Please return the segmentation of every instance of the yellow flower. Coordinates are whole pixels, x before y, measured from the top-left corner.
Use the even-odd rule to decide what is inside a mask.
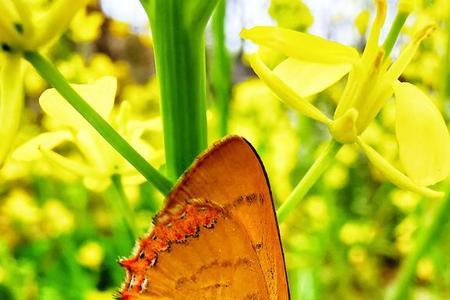
[[[50,5],[43,8],[39,5],[34,5],[28,1],[22,0],[6,1],[8,0],[0,0],[0,11],[2,11],[2,17],[0,20],[0,41],[6,48],[16,51],[33,51],[38,49],[60,36],[67,28],[70,22],[77,12],[86,5],[87,1],[83,0],[71,1],[73,0],[60,0],[52,1]]]
[[[75,109],[63,99],[55,89],[49,89],[42,94],[39,100],[41,106],[46,115],[55,123],[59,124],[58,129],[40,134],[13,151],[13,159],[24,161],[30,161],[38,159],[46,159],[51,163],[83,178],[87,187],[96,191],[101,191],[108,187],[112,175],[121,174],[124,184],[140,184],[146,180],[109,145],[103,139]],[[118,113],[114,115],[113,110],[116,88],[116,79],[112,77],[104,77],[89,85],[72,85],[75,89],[102,117],[111,122],[121,135],[128,139],[135,149],[145,157],[152,157],[155,164],[161,163],[161,154],[141,138],[146,131],[154,129],[157,120],[142,121],[130,120],[128,116],[129,107],[127,102],[122,102]],[[69,144],[73,145],[79,154],[78,158],[67,157],[57,152],[57,148]]]
[[[339,234],[340,240],[344,243],[348,245],[359,244],[368,244],[375,238],[376,230],[373,225],[367,223],[363,223],[353,222],[350,221],[343,225],[341,229]]]
[[[49,235],[55,237],[63,234],[68,233],[73,230],[75,221],[74,216],[59,200],[51,199],[46,201],[43,207],[43,219],[44,223],[43,226]]]
[[[53,1],[51,5],[43,9],[32,1],[18,0],[11,1],[5,0],[0,0],[0,9],[1,13],[0,22],[0,51],[3,50],[4,55],[4,59],[0,61],[1,65],[0,86],[0,125],[1,123],[0,136],[1,141],[0,148],[0,167],[2,166],[11,148],[19,126],[21,112],[23,105],[23,73],[20,52],[27,51],[33,51],[39,49],[58,37],[66,29],[76,12],[86,4],[85,0],[74,1],[68,0],[61,0]]]
[[[70,26],[71,36],[74,41],[81,42],[87,42],[94,41],[100,35],[101,31],[101,27],[104,21],[104,17],[102,13],[98,11],[94,11],[90,13],[88,13],[86,8],[79,11],[75,16]]]
[[[90,241],[91,242],[87,242],[81,246],[78,252],[77,259],[80,263],[82,265],[89,268],[94,269],[98,268],[102,262],[104,257],[104,253],[103,249],[98,243]]]
[[[369,11],[365,10],[358,14],[354,21],[356,27],[361,35],[364,35],[366,32],[368,27],[370,15]]]
[[[0,167],[2,166],[11,148],[19,126],[21,113],[23,108],[23,68],[20,56],[15,54],[5,54],[4,64],[0,71],[0,141]]]
[[[271,0],[269,9],[269,13],[272,18],[275,19],[279,26],[296,30],[303,31],[312,25],[314,18],[307,6],[300,0]]]
[[[413,191],[429,197],[439,197],[443,194],[426,187],[446,179],[450,170],[450,137],[444,121],[438,110],[427,96],[412,84],[397,80],[413,57],[421,41],[434,30],[434,25],[425,26],[414,37],[395,62],[385,57],[383,48],[379,46],[379,38],[386,14],[386,1],[376,0],[377,14],[373,23],[364,52],[360,55],[356,49],[312,35],[275,27],[256,27],[242,32],[242,36],[262,46],[272,48],[288,57],[272,70],[263,63],[257,53],[250,58],[251,65],[260,78],[286,103],[307,116],[327,125],[334,139],[343,144],[357,144],[371,162],[386,178],[399,187]],[[396,135],[399,146],[399,155],[403,168],[403,172],[396,168],[359,137],[376,116],[387,101],[394,94],[396,101]],[[322,91],[341,79],[347,74],[349,75],[332,120],[304,98]],[[410,9],[404,6],[404,0],[401,9]]]
[[[39,208],[33,200],[33,198],[25,191],[21,189],[14,189],[9,195],[3,198],[4,202],[1,208],[3,212],[13,220],[19,222],[28,226],[36,226],[39,221],[41,217],[41,212]]]

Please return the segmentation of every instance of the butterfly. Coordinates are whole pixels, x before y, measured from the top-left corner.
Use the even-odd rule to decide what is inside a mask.
[[[181,178],[167,197],[164,208],[155,216],[153,230],[137,243],[132,257],[119,262],[126,270],[126,279],[121,289],[119,299],[266,299],[290,299],[284,259],[269,182],[263,165],[255,149],[243,137],[231,136],[213,145],[209,151],[199,157],[190,168]]]

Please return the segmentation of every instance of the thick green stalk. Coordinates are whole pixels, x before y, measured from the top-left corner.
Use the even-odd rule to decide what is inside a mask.
[[[205,39],[204,35],[206,24],[218,0],[141,0],[150,20],[152,32],[157,75],[159,82],[161,94],[161,107],[164,131],[164,137],[167,175],[173,180],[179,177],[191,164],[197,155],[207,147],[206,95],[205,46]]]
[[[37,52],[25,52],[24,56],[33,66],[39,74],[67,100],[103,137],[109,144],[113,147],[127,160],[149,181],[155,185],[155,186],[162,194],[166,195],[171,191],[172,183],[162,175],[152,166],[107,122],[71,87],[59,71],[53,65]]]
[[[334,140],[332,140],[310,168],[302,179],[285,201],[280,207],[277,211],[277,218],[279,223],[282,223],[304,197],[311,188],[317,181],[323,173],[328,167],[331,163],[336,154],[342,145]]]
[[[215,99],[215,103],[218,119],[218,132],[219,136],[225,136],[228,131],[229,102],[231,93],[231,61],[229,53],[226,46],[225,19],[226,11],[226,0],[221,0],[218,5],[213,16],[212,21],[213,45],[213,49],[211,67],[211,83]]]
[[[420,232],[415,246],[412,253],[409,254],[402,266],[392,288],[388,292],[386,296],[386,300],[397,300],[408,299],[408,292],[412,283],[412,280],[415,275],[417,263],[437,242],[443,229],[448,221],[448,217],[450,213],[450,194],[447,192],[446,198],[442,199],[431,218],[429,223]]]

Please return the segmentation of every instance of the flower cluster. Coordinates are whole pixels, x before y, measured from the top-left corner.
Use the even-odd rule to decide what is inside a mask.
[[[438,197],[443,194],[427,187],[447,178],[450,170],[450,139],[446,125],[439,111],[426,95],[411,83],[398,81],[401,75],[415,54],[421,41],[432,33],[435,28],[433,24],[426,25],[416,33],[409,44],[394,62],[386,55],[383,47],[379,45],[380,33],[386,17],[386,0],[376,0],[377,12],[363,53],[359,54],[356,49],[312,35],[276,27],[257,27],[243,31],[241,36],[263,46],[277,51],[288,57],[271,70],[256,53],[250,59],[251,65],[259,77],[286,103],[305,115],[326,125],[335,141],[345,144],[357,144],[376,168],[388,179],[399,187],[413,191],[429,197]],[[396,133],[402,170],[398,169],[385,159],[363,140],[362,134],[393,94],[396,101]],[[343,92],[339,99],[333,118],[327,116],[304,98],[319,93],[332,85],[348,74],[348,78]],[[407,10],[411,8],[404,0],[399,9]]]

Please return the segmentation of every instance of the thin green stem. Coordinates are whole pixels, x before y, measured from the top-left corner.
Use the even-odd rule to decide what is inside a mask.
[[[120,190],[116,185],[117,181],[115,182],[112,177],[112,181],[111,184],[105,192],[104,194],[104,198],[107,205],[110,210],[111,220],[111,226],[114,242],[117,248],[117,255],[124,255],[129,248],[132,247],[136,240],[137,235],[135,233],[133,224],[129,220],[127,214],[123,208],[123,199]],[[120,180],[120,177],[117,178]]]
[[[204,151],[207,145],[206,94],[205,45],[204,31],[208,20],[218,0],[141,0],[150,20],[152,31],[157,76],[159,80],[161,95],[161,113],[163,121],[166,162],[166,168],[168,177],[173,180],[179,177],[191,164],[197,155]]]
[[[412,253],[407,258],[403,264],[395,281],[393,286],[388,292],[385,299],[388,300],[395,300],[408,299],[408,292],[415,274],[417,263],[436,243],[439,239],[445,225],[448,221],[448,216],[450,213],[450,194],[447,192],[446,198],[442,199],[431,218],[429,219],[429,223],[420,232],[415,246]]]
[[[218,132],[219,136],[225,136],[228,131],[229,103],[231,91],[231,61],[229,53],[226,46],[225,21],[226,9],[226,0],[221,0],[218,5],[213,16],[212,21],[213,44],[211,72],[211,84],[215,99],[215,104],[218,117]]]
[[[449,13],[446,21],[447,39],[446,51],[443,57],[443,65],[442,84],[441,91],[442,95],[442,99],[443,99],[445,104],[450,102],[450,13]],[[444,116],[448,119],[450,118],[450,114],[447,109],[446,111],[445,109],[444,113],[448,113]]]
[[[392,25],[383,45],[383,46],[385,53],[385,58],[389,57],[390,54],[397,40],[401,30],[407,19],[409,15],[409,13],[399,11],[397,14]]]
[[[97,132],[149,181],[154,184],[157,189],[166,196],[170,191],[173,184],[161,174],[152,166],[106,121],[71,87],[64,77],[53,65],[37,52],[25,52],[24,57],[31,63],[38,73],[68,101],[94,128]]]
[[[317,181],[323,173],[328,167],[331,163],[336,154],[341,147],[341,144],[334,140],[331,140],[324,151],[317,159],[304,176],[299,183],[281,206],[277,211],[278,222],[282,223],[304,197],[311,188]]]
[[[116,174],[111,177],[112,187],[114,188],[117,195],[116,199],[120,212],[128,230],[133,239],[131,240],[135,241],[138,236],[134,220],[134,214],[132,209],[129,204],[128,200],[124,191],[122,183],[121,176]]]

